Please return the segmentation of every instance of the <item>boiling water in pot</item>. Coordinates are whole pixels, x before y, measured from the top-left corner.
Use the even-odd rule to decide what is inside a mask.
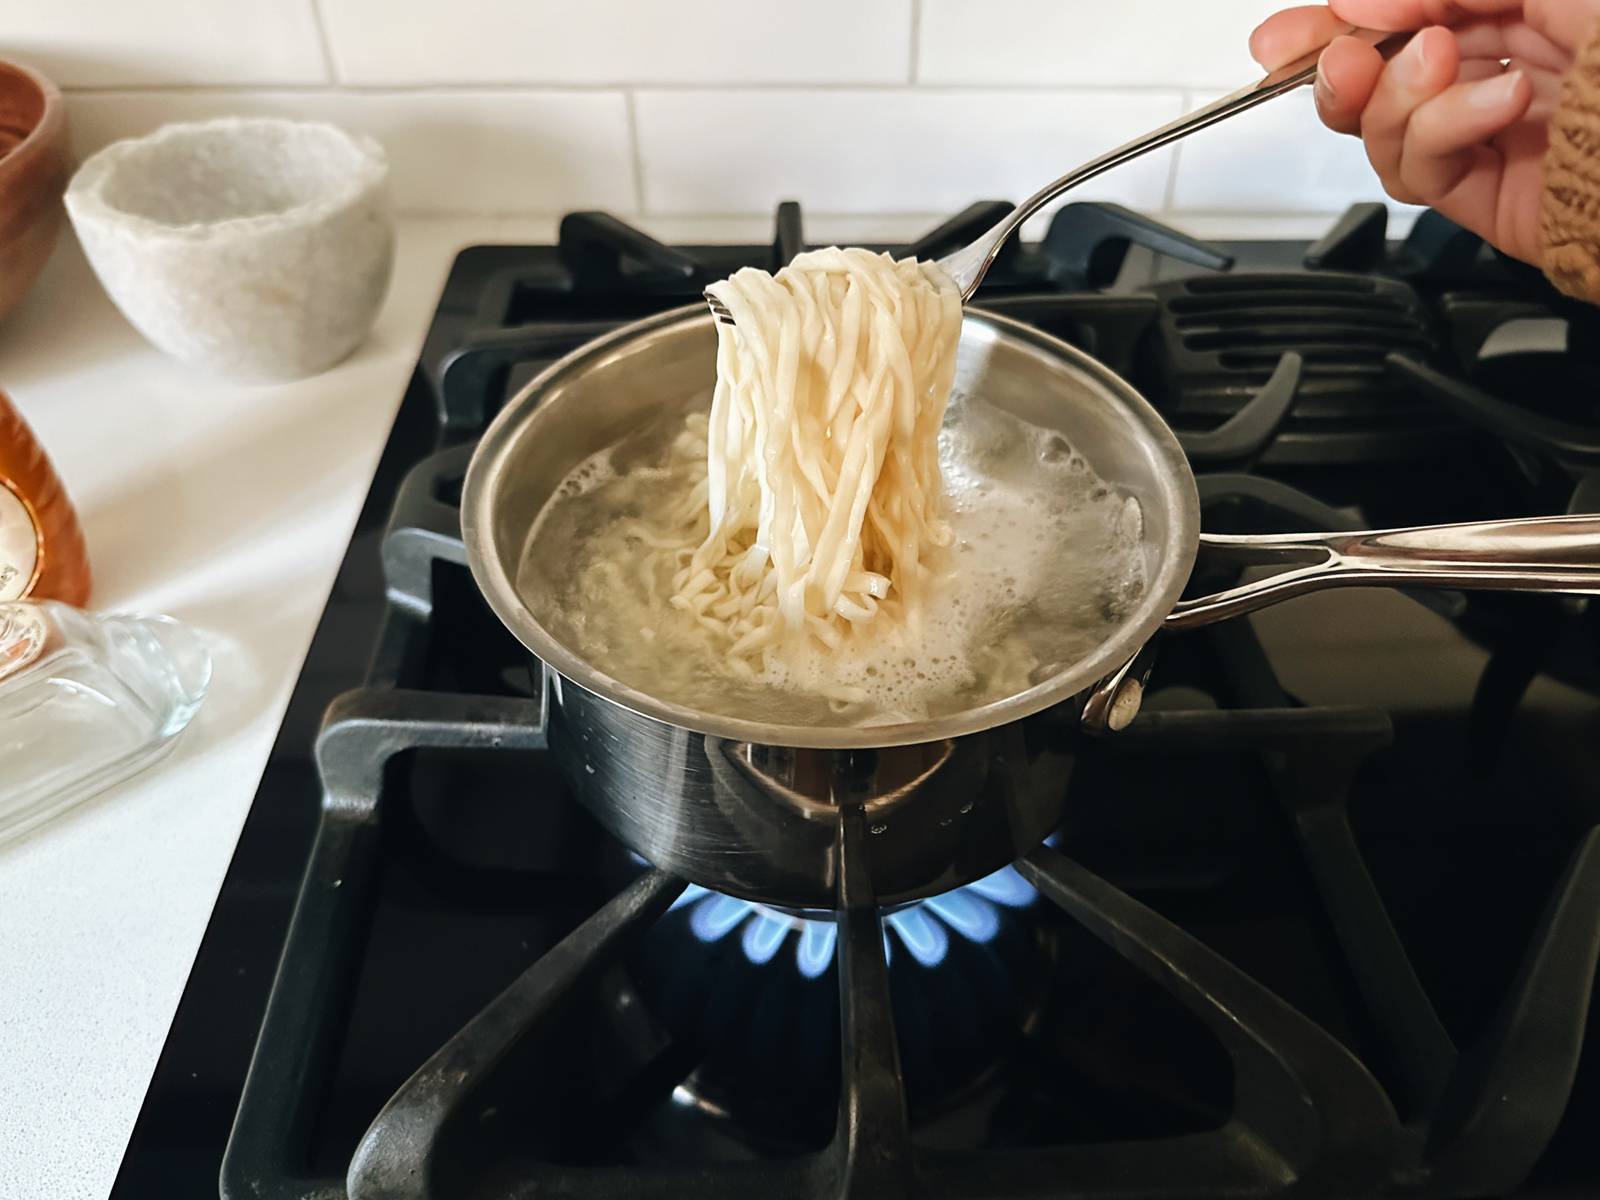
[[[979,399],[954,392],[938,439],[945,514],[955,541],[940,553],[920,616],[913,626],[877,620],[833,650],[814,644],[772,655],[751,675],[729,662],[726,641],[669,602],[677,561],[660,547],[684,541],[684,520],[696,521],[693,543],[705,537],[709,519],[691,491],[704,472],[706,396],[688,417],[672,412],[580,463],[563,480],[532,526],[518,573],[517,591],[553,636],[598,670],[625,685],[697,711],[779,724],[844,727],[934,719],[1007,698],[1077,662],[1122,623],[1145,589],[1139,504],[1106,484],[1060,433],[1036,426]]]

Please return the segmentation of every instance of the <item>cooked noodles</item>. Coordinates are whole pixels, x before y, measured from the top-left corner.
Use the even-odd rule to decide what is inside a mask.
[[[718,327],[717,376],[711,395],[663,395],[659,414],[572,468],[533,523],[518,589],[554,636],[609,678],[689,709],[794,725],[881,725],[937,717],[1014,695],[1082,658],[1115,629],[1144,590],[1139,505],[1103,482],[1061,435],[969,395],[950,396],[962,316],[956,291],[936,268],[861,251],[832,249],[802,255],[778,275],[743,270],[712,289],[736,317],[736,328]]]
[[[729,661],[743,670],[803,638],[833,649],[854,631],[877,621],[914,622],[926,587],[930,555],[952,539],[942,515],[937,440],[954,371],[961,321],[960,294],[936,266],[855,249],[831,248],[800,255],[777,275],[746,268],[709,289],[732,312],[736,326],[718,325],[717,379],[707,433],[705,495],[710,531],[674,575],[672,604],[691,613],[709,631],[726,635]]]

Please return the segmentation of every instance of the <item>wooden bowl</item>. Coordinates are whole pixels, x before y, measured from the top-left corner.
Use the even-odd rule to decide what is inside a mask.
[[[20,65],[0,60],[0,320],[21,301],[50,255],[60,231],[63,214],[62,198],[70,172],[65,106],[60,91],[49,80]]]

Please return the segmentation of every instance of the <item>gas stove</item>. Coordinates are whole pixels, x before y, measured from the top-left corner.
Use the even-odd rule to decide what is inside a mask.
[[[474,441],[508,396],[562,353],[633,318],[697,300],[704,284],[744,265],[778,267],[806,245],[799,206],[780,205],[771,246],[666,246],[602,213],[569,215],[556,246],[471,247],[457,257],[217,904],[115,1186],[115,1197],[680,1197],[1415,1196],[1594,1195],[1600,1168],[1587,1136],[1600,1114],[1600,1051],[1587,1039],[1600,932],[1600,618],[1584,598],[1340,592],[1165,641],[1138,721],[1080,755],[1063,826],[1025,859],[965,888],[888,911],[788,912],[717,894],[654,869],[607,837],[572,799],[542,750],[542,697],[523,651],[489,612],[465,571],[456,503]],[[1432,213],[1394,242],[1381,206],[1353,208],[1319,242],[1202,243],[1114,205],[1066,206],[1040,242],[1008,246],[975,301],[1078,344],[1139,386],[1175,428],[1197,472],[1206,528],[1223,533],[1352,528],[1600,510],[1600,319]],[[987,201],[894,253],[935,258],[981,231],[1008,205]]]

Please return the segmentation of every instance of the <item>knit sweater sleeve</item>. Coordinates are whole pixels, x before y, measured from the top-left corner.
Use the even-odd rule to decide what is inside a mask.
[[[1564,81],[1560,102],[1550,126],[1550,145],[1544,164],[1544,189],[1541,218],[1542,246],[1546,273],[1562,292],[1600,305],[1600,27],[1597,28]]]

